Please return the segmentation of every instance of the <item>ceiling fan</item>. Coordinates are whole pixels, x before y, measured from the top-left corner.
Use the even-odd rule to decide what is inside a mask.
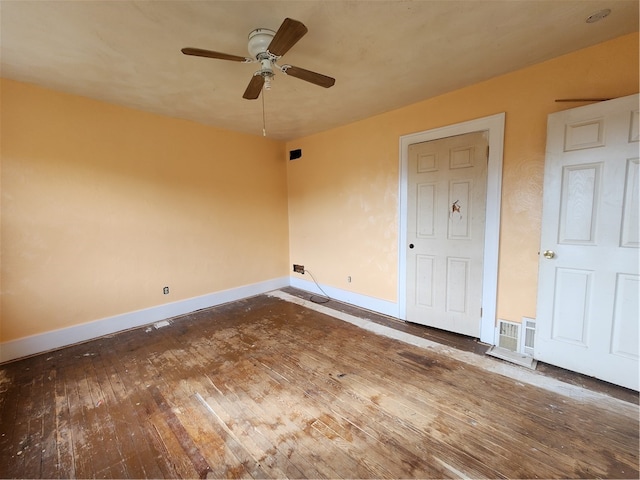
[[[181,49],[183,54],[246,63],[261,63],[261,69],[255,72],[242,96],[246,99],[257,99],[262,89],[269,90],[274,76],[274,68],[285,74],[328,89],[336,83],[334,78],[291,65],[277,65],[277,61],[307,33],[308,29],[304,24],[296,20],[286,18],[276,32],[270,29],[260,28],[253,30],[249,35],[248,48],[251,58],[238,56],[214,51],[188,47]]]

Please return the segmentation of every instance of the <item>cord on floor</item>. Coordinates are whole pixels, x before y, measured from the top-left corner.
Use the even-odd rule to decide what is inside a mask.
[[[326,293],[318,283],[315,277],[309,269],[305,269],[305,273],[309,273],[314,282],[319,289],[324,295],[325,298],[321,298],[318,300],[314,300],[315,295],[311,294],[310,298],[309,299],[310,301],[318,304],[322,304],[327,303],[331,300],[332,300],[330,296]]]

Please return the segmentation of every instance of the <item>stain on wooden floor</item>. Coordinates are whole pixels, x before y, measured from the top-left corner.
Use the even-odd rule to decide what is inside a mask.
[[[395,340],[370,333],[331,317],[273,297],[260,296],[176,318],[163,328],[142,328],[0,366],[0,476],[4,478],[568,478],[638,478],[638,406],[620,401],[618,411],[589,402],[564,397]]]

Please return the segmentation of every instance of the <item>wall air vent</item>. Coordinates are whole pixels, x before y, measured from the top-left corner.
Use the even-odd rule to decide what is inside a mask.
[[[499,320],[499,328],[498,347],[506,349],[512,351],[516,351],[518,350],[520,335],[520,325],[516,323],[508,322],[503,320]]]
[[[524,334],[522,339],[522,343],[520,351],[525,354],[533,356],[534,352],[535,331],[536,325],[535,319],[524,317],[522,319],[522,323],[524,330]]]
[[[527,368],[535,370],[537,362],[533,357],[533,337],[535,325],[535,320],[531,319],[523,318],[523,325],[503,320],[498,320],[498,326],[496,330],[496,345],[490,347],[486,354]]]

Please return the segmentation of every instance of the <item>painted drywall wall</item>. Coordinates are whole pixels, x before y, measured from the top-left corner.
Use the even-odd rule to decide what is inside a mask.
[[[547,114],[560,110],[583,105],[585,103],[557,103],[555,99],[617,97],[638,92],[638,34],[632,34],[400,109],[340,128],[287,143],[287,150],[302,149],[302,158],[288,163],[290,263],[299,263],[311,270],[320,283],[364,295],[397,302],[398,270],[398,208],[399,136],[506,112],[498,288],[497,318],[519,322],[523,316],[535,317],[538,259]]]
[[[127,109],[2,79],[1,144],[2,217],[0,243],[1,275],[0,343],[287,275],[291,262],[303,263],[323,284],[391,302],[397,301],[398,223],[398,139],[402,135],[506,111],[507,115],[504,167],[498,317],[518,322],[522,316],[535,316],[546,114],[573,106],[554,102],[555,98],[620,96],[638,92],[638,34],[634,34],[432,99],[321,134],[282,143]],[[303,158],[287,163],[284,152],[301,147]],[[161,294],[164,285],[171,287],[169,296]]]
[[[2,167],[2,299],[0,337],[2,342],[288,275],[288,247],[285,150],[283,143],[146,113],[2,79],[1,143]],[[170,294],[163,295],[163,286],[170,286]]]

